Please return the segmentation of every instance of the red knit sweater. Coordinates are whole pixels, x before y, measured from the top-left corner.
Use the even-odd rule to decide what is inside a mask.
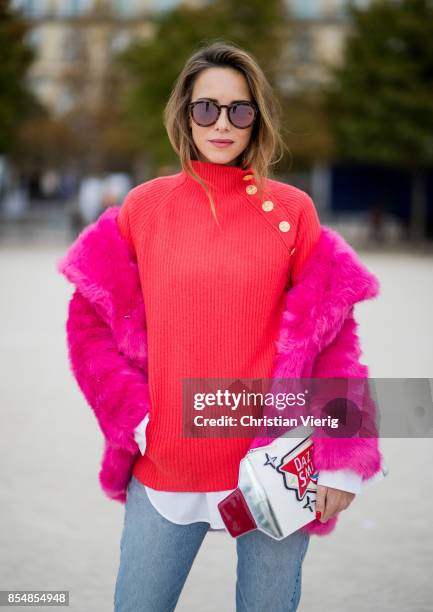
[[[146,430],[147,444],[145,455],[137,458],[132,472],[142,483],[156,489],[168,491],[217,491],[237,487],[239,463],[252,443],[250,438],[188,438],[182,436],[182,378],[236,378],[271,377],[281,312],[284,306],[284,292],[296,278],[310,249],[319,237],[320,223],[312,200],[304,191],[287,184],[267,179],[265,196],[260,199],[254,188],[253,171],[207,162],[192,161],[199,176],[211,182],[217,213],[222,229],[217,226],[206,194],[200,185],[183,171],[148,181],[131,190],[124,201],[118,219],[120,233],[127,240],[137,259],[146,313],[149,387],[151,402],[150,420]]]

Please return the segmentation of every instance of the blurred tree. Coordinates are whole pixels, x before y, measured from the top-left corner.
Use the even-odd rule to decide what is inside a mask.
[[[326,96],[320,87],[316,89],[299,91],[295,94],[285,95],[283,99],[284,114],[283,119],[283,134],[290,149],[290,160],[284,161],[283,166],[288,163],[298,170],[306,170],[310,168],[312,163],[319,162],[327,163],[333,159],[335,148],[335,143],[329,120],[329,111],[326,100]]]
[[[59,170],[78,159],[83,152],[80,147],[80,143],[70,124],[68,117],[52,117],[42,111],[21,122],[18,132],[16,144],[11,157],[15,165],[25,175],[37,174],[47,168]]]
[[[422,239],[425,234],[427,207],[426,169],[433,164],[433,3],[428,0],[404,0],[397,2],[390,0],[374,1],[367,10],[352,9],[353,31],[347,39],[343,65],[335,70],[336,80],[329,97],[329,106],[333,109],[332,120],[336,136],[338,154],[340,158],[358,162],[403,168],[412,174],[412,186],[410,236],[414,240]]]
[[[20,122],[30,111],[35,102],[27,87],[26,80],[26,73],[34,57],[34,53],[26,43],[24,39],[28,29],[25,23],[11,7],[9,0],[0,0],[0,154],[9,153],[13,148]]]
[[[217,39],[233,42],[243,47],[254,55],[273,84],[281,48],[286,40],[284,10],[284,2],[280,0],[269,0],[264,3],[260,0],[252,0],[247,3],[240,3],[236,0],[217,0],[204,7],[196,8],[181,5],[173,10],[157,15],[155,23],[155,34],[152,40],[137,41],[122,54],[121,61],[130,77],[125,90],[124,106],[129,114],[129,126],[139,145],[152,155],[153,166],[176,164],[177,159],[165,132],[162,114],[174,82],[188,58],[200,45]]]

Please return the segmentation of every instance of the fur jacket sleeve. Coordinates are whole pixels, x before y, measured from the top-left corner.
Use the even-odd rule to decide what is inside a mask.
[[[134,429],[149,410],[149,401],[148,384],[142,370],[132,364],[118,348],[109,326],[100,317],[91,303],[76,289],[69,303],[68,315],[66,327],[69,360],[72,372],[85,398],[93,410],[105,439],[114,448],[120,448],[134,454],[138,448],[134,438]]]

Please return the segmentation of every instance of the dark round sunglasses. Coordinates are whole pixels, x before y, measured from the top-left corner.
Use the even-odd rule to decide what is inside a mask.
[[[258,109],[255,103],[245,101],[233,102],[228,105],[220,105],[212,100],[204,99],[189,103],[190,114],[196,124],[202,127],[208,127],[216,123],[221,113],[222,108],[228,108],[228,119],[233,126],[240,129],[245,129],[251,126],[255,121]]]

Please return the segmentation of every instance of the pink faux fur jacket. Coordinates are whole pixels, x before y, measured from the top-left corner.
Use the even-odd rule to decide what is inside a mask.
[[[76,287],[69,303],[66,331],[70,366],[81,390],[94,412],[104,436],[105,445],[99,475],[100,486],[108,497],[124,503],[133,465],[140,451],[134,439],[134,429],[150,409],[147,376],[147,343],[145,313],[136,260],[119,232],[116,220],[120,208],[110,207],[103,212],[96,222],[84,229],[63,257],[57,263],[57,269]],[[278,339],[273,378],[304,377],[368,377],[368,368],[359,361],[361,353],[354,314],[354,304],[379,294],[379,281],[361,262],[351,247],[337,233],[323,225],[320,238],[314,247],[295,286],[288,291]],[[361,474],[365,481],[380,471],[381,458],[377,438],[316,438],[314,446],[314,460],[317,470],[349,468]],[[310,534],[324,535],[334,530],[338,515],[323,523],[315,520],[304,527]],[[252,446],[259,446],[263,442],[258,438]]]

